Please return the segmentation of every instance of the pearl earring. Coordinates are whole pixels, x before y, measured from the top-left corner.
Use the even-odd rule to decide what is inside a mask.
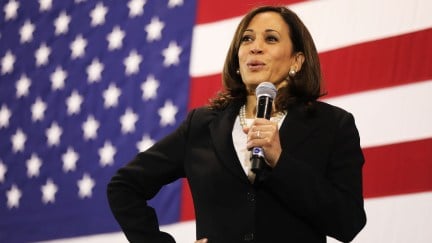
[[[289,75],[292,79],[296,74],[296,70],[295,66],[291,66],[290,68]]]
[[[237,76],[238,75],[240,75],[240,72],[238,68],[236,71]]]

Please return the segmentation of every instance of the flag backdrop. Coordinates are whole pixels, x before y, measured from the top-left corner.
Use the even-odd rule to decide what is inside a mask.
[[[281,4],[291,7],[304,21],[313,36],[319,51],[328,95],[322,99],[354,113],[366,159],[364,170],[364,192],[368,224],[353,242],[432,242],[432,95],[432,2],[428,0],[350,0],[301,1],[297,0],[262,1],[160,0],[99,1],[83,0],[40,0],[36,1],[0,0],[0,242],[83,242],[126,242],[108,207],[105,192],[107,183],[118,168],[177,127],[190,109],[205,104],[221,87],[221,70],[230,41],[241,16],[250,8],[266,3]],[[165,187],[150,203],[156,208],[162,228],[172,233],[178,242],[193,243],[195,234],[193,209],[186,181],[180,180]]]

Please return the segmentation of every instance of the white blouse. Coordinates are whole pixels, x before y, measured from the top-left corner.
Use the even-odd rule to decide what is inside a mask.
[[[241,125],[239,116],[237,116],[234,125],[232,132],[232,137],[234,146],[238,157],[243,169],[245,173],[252,182],[254,180],[255,174],[250,170],[251,166],[250,159],[250,151],[248,151],[246,146],[247,142],[247,134],[244,133]],[[286,116],[285,114],[283,117],[279,119],[278,124],[278,128],[280,129],[282,123]],[[255,119],[245,119],[246,121],[247,126],[250,127],[254,120]],[[274,120],[273,116],[270,120]]]

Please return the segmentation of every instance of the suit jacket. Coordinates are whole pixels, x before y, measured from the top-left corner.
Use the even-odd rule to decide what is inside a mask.
[[[306,112],[301,104],[289,109],[280,129],[282,153],[276,166],[270,171],[265,172],[256,183],[251,184],[242,168],[234,148],[232,138],[232,128],[241,104],[235,102],[220,112],[203,107],[192,111],[177,130],[147,150],[138,154],[135,159],[119,170],[108,185],[108,196],[112,211],[130,242],[176,242],[170,235],[159,231],[157,218],[153,209],[146,204],[159,190],[164,185],[170,183],[179,178],[186,177],[189,183],[195,207],[197,239],[208,238],[210,243],[222,243],[255,242],[265,243],[276,242],[326,242],[326,236],[330,236],[344,242],[351,241],[364,226],[366,218],[363,206],[362,185],[362,168],[364,160],[360,145],[358,132],[352,115],[341,109],[322,102],[315,102],[313,112]]]

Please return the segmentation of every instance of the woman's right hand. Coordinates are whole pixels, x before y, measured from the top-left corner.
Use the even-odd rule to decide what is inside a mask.
[[[203,238],[194,242],[197,243],[207,243],[208,241],[208,239],[207,238]]]

